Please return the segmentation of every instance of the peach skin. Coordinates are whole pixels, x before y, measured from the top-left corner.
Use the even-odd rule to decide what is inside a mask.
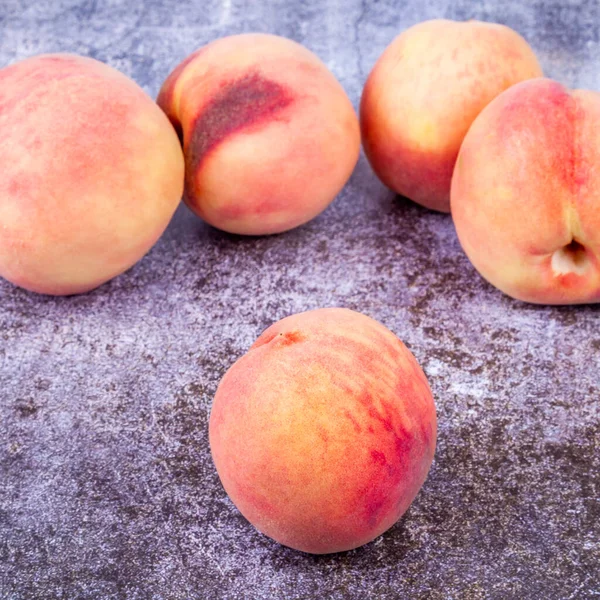
[[[378,60],[367,80],[361,100],[360,115],[364,149],[373,169],[383,183],[398,193],[430,209],[448,212],[451,180],[454,164],[462,141],[470,125],[482,109],[495,97],[513,84],[542,75],[542,71],[532,50],[521,36],[509,28],[501,25],[476,21],[458,22],[447,20],[431,20],[413,26],[396,37]]]
[[[335,77],[313,53],[295,42],[278,36],[262,34],[245,34],[223,38],[208,44],[184,60],[167,78],[157,100],[180,134],[186,162],[185,201],[193,212],[213,226],[232,233],[254,235],[278,233],[305,223],[325,209],[346,183],[358,159],[360,140],[358,121],[350,101]]]
[[[516,85],[495,99],[477,118],[468,133],[461,148],[452,182],[451,204],[452,214],[460,242],[473,265],[492,284],[512,297],[533,303],[552,304],[590,303],[600,301],[600,173],[597,168],[600,163],[600,93],[582,90],[571,91],[553,80],[541,78]]]
[[[111,67],[92,59],[65,54],[35,56],[0,70],[0,165],[0,275],[17,285],[34,292],[63,295],[89,291],[129,268],[147,252],[163,232],[181,199],[184,164],[176,133],[161,110],[137,84]]]
[[[262,533],[291,548],[315,554],[332,553],[352,549],[373,540],[397,522],[410,505],[425,480],[434,455],[436,438],[435,406],[426,377],[411,353],[393,333],[372,318],[350,310],[330,307],[289,316],[269,327],[223,377],[214,399],[209,424],[209,437],[213,459],[225,490],[243,515]]]

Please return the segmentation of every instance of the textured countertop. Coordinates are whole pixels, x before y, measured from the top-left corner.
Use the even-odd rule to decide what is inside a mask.
[[[418,207],[384,189],[362,156],[352,179],[330,208],[310,224],[280,236],[243,239],[210,229],[182,207],[159,244],[133,269],[90,294],[67,298],[37,297],[0,280],[0,596],[1,600],[50,599],[447,599],[594,599],[600,595],[600,306],[542,308],[511,300],[482,281],[461,251],[450,218]],[[212,397],[223,373],[269,323],[297,311],[333,305],[357,309],[383,322],[408,344],[428,375],[438,407],[439,437],[437,455],[427,482],[403,520],[372,544],[344,554],[314,557],[283,548],[252,529],[228,500],[212,467],[206,426]],[[533,45],[547,73],[571,86],[600,89],[600,5],[597,0],[412,2],[349,0],[258,2],[248,0],[0,0],[0,66],[40,52],[67,51],[93,56],[126,72],[154,96],[171,68],[197,47],[220,35],[261,30],[291,37],[315,51],[336,74],[357,106],[363,82],[379,54],[398,32],[421,20],[437,17],[499,21],[515,28]]]

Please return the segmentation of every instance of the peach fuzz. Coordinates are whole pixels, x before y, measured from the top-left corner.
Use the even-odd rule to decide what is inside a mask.
[[[460,241],[471,262],[489,282],[512,297],[533,303],[556,304],[600,302],[600,173],[597,168],[600,163],[600,93],[583,90],[570,91],[555,81],[541,78],[514,86],[495,99],[478,117],[464,140],[453,177],[451,203],[453,218]]]
[[[346,93],[330,71],[312,52],[291,40],[267,34],[244,34],[219,39],[203,47],[180,64],[165,81],[157,100],[180,133],[186,160],[185,202],[197,215],[215,227],[233,233],[254,235],[278,233],[303,224],[324,210],[348,180],[358,159],[360,140],[358,120]]]
[[[162,111],[140,87],[120,72],[96,60],[65,54],[35,56],[0,70],[0,162],[2,169],[0,180],[0,275],[17,285],[34,292],[63,295],[89,291],[129,268],[147,252],[163,232],[181,199],[184,167],[183,158],[176,134]]]
[[[430,209],[448,212],[452,172],[461,143],[475,117],[494,98],[513,84],[542,75],[542,71],[532,50],[521,36],[506,26],[476,21],[458,22],[447,20],[431,20],[413,26],[396,37],[380,57],[369,76],[362,95],[360,114],[364,149],[373,169],[382,182],[393,190]]]
[[[215,395],[209,426],[211,452],[224,488],[238,509],[257,529],[278,542],[298,550],[318,554],[348,550],[370,542],[393,525],[408,508],[424,482],[434,455],[436,436],[436,416],[432,395],[424,374],[411,353],[393,333],[372,318],[347,309],[332,308],[315,310],[287,317],[268,328],[224,376]]]

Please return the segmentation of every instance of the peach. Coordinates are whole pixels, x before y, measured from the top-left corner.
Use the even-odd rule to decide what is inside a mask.
[[[558,304],[600,302],[600,172],[597,167],[600,163],[600,93],[583,90],[570,91],[555,81],[541,78],[516,85],[495,99],[475,120],[462,145],[452,181],[451,204],[453,218],[461,244],[476,269],[492,284],[512,297],[533,303]]]
[[[223,38],[206,45],[182,62],[165,81],[157,100],[180,133],[186,160],[185,202],[197,215],[215,227],[233,233],[254,235],[278,233],[305,223],[323,211],[346,183],[357,161],[360,147],[360,135],[357,117],[347,96],[335,77],[313,53],[293,41],[273,35],[245,34]]]
[[[177,136],[165,115],[144,91],[123,74],[95,60],[66,54],[34,56],[0,70],[0,232],[0,275],[15,284],[34,292],[61,295],[88,291],[128,269],[148,251],[165,229],[181,198],[183,183],[184,163]]]
[[[446,20],[432,20],[415,25],[397,36],[380,57],[369,76],[362,96],[360,112],[364,149],[373,169],[383,183],[395,191],[430,209],[448,212],[451,179],[454,165],[461,143],[475,117],[496,96],[515,83],[542,75],[542,71],[532,50],[521,36],[506,26],[475,21],[457,22]]]
[[[290,548],[318,554],[348,550],[369,542],[391,527],[406,511],[425,480],[434,455],[436,436],[436,419],[433,399],[425,375],[408,349],[386,327],[366,316],[348,309],[330,308],[310,311],[287,317],[268,328],[223,377],[215,396],[210,417],[209,436],[213,459],[225,490],[243,515],[263,533]]]

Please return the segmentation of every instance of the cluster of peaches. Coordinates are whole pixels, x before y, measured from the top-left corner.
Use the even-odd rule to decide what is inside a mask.
[[[497,24],[435,20],[416,25],[397,37],[378,60],[364,88],[359,121],[345,92],[326,66],[311,52],[290,40],[270,35],[238,35],[211,42],[184,60],[167,78],[155,103],[126,76],[95,60],[69,55],[43,55],[0,69],[0,276],[31,291],[59,295],[87,292],[129,268],[146,253],[164,231],[182,196],[190,208],[209,224],[232,233],[254,235],[280,233],[307,222],[325,209],[347,182],[358,159],[361,140],[374,172],[393,190],[429,208],[452,213],[459,239],[471,262],[488,281],[514,298],[541,303],[600,302],[600,94],[569,89],[544,77],[531,47],[513,30]],[[288,317],[268,328],[223,377],[214,400],[209,427],[212,455],[223,485],[239,509],[260,531],[293,548],[316,553],[348,550],[374,539],[399,519],[421,488],[433,459],[436,437],[435,407],[427,380],[413,356],[393,333],[369,317],[345,309],[322,309]]]

